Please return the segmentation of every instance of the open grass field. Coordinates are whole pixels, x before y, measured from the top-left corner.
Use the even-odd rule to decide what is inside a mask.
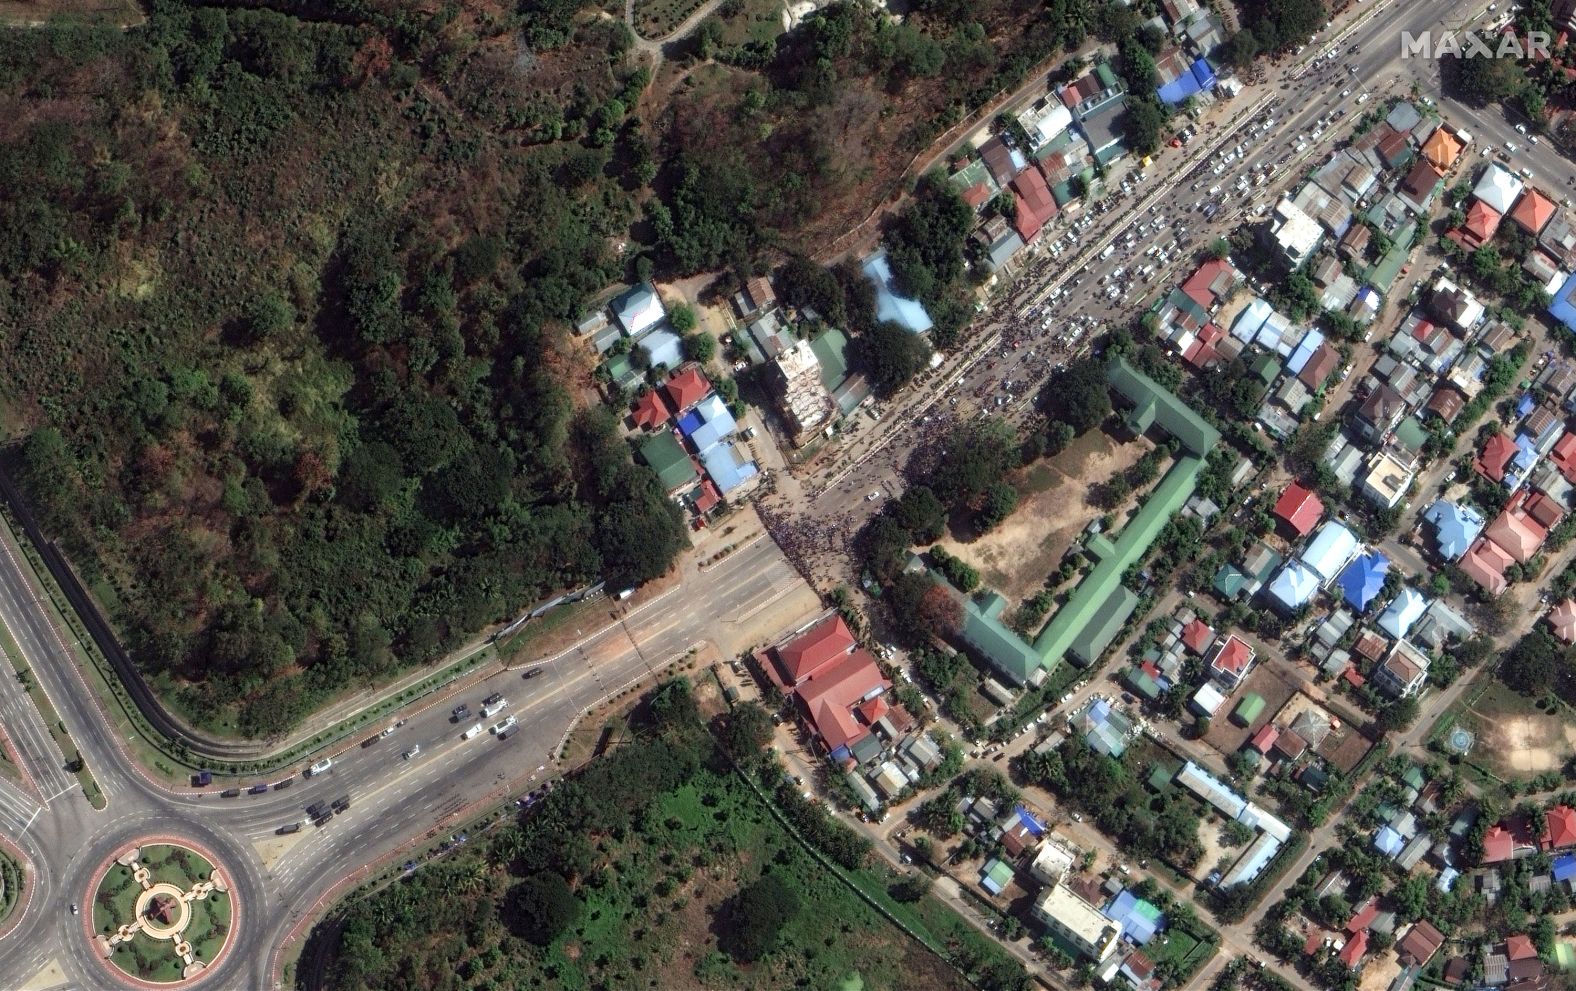
[[[995,529],[970,543],[942,540],[943,547],[978,570],[985,584],[1001,592],[1013,604],[1035,594],[1086,526],[1104,513],[1089,500],[1092,488],[1133,464],[1154,445],[1143,439],[1120,444],[1101,431],[1090,431],[1079,437],[1063,452],[1020,471],[1009,480],[1020,496],[1015,512]]]
[[[718,12],[723,26],[722,43],[726,45],[739,45],[753,42],[764,43],[776,38],[784,29],[785,0],[743,0],[737,4],[738,12],[733,14],[726,4]]]

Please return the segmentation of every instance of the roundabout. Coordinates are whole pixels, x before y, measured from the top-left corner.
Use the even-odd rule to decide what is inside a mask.
[[[149,836],[123,844],[93,874],[84,920],[91,934],[93,955],[117,977],[140,986],[181,986],[195,983],[217,965],[228,951],[239,914],[226,867],[213,854],[193,841]]]

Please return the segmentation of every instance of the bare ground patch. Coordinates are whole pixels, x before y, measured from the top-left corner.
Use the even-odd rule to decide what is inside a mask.
[[[944,538],[942,546],[977,569],[986,584],[996,589],[1013,605],[1035,594],[1085,527],[1104,513],[1090,503],[1091,488],[1130,466],[1154,446],[1145,439],[1120,444],[1101,431],[1091,431],[1076,439],[1064,452],[1019,471],[1009,480],[1020,495],[1016,512],[994,530],[967,544]]]

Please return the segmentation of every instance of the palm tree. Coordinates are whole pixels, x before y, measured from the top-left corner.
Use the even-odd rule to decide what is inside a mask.
[[[456,883],[457,888],[464,893],[476,893],[486,886],[489,875],[489,869],[487,865],[479,860],[470,864],[461,874]]]

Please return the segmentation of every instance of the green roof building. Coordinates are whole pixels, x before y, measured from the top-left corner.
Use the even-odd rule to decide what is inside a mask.
[[[1069,647],[1069,651],[1080,666],[1087,667],[1099,659],[1120,631],[1138,604],[1139,597],[1124,586],[1118,585],[1112,594],[1099,606]]]
[[[844,332],[835,328],[829,328],[810,340],[810,348],[815,355],[820,367],[820,377],[822,384],[829,392],[836,389],[848,377],[848,363],[846,355],[849,339]]]
[[[1107,383],[1136,408],[1151,406],[1150,421],[1178,440],[1189,453],[1203,457],[1219,443],[1219,432],[1181,399],[1147,376],[1136,370],[1123,358],[1116,358],[1107,368]]]
[[[999,593],[991,591],[980,602],[973,598],[965,598],[963,604],[963,621],[960,633],[964,641],[1016,685],[1026,684],[1040,664],[1040,658],[1022,638],[1001,620],[1007,602]],[[946,581],[937,574],[937,580]]]
[[[1264,698],[1255,693],[1248,693],[1238,704],[1233,714],[1233,719],[1243,726],[1248,727],[1262,715],[1266,705]]]
[[[1249,367],[1251,372],[1267,387],[1273,383],[1281,368],[1281,364],[1276,355],[1269,353],[1262,353],[1252,361]]]
[[[654,470],[665,491],[672,492],[697,479],[699,474],[689,456],[671,432],[663,432],[653,436],[641,445],[638,452],[642,461]]]
[[[1151,701],[1157,700],[1160,694],[1159,687],[1154,678],[1140,667],[1134,666],[1127,669],[1125,673],[1125,680],[1128,685],[1136,694],[1145,699]]]
[[[628,390],[634,387],[640,380],[643,373],[635,367],[628,354],[620,354],[612,357],[605,363],[610,378],[620,389]]]
[[[1213,587],[1220,596],[1228,600],[1234,600],[1240,597],[1251,581],[1250,577],[1243,572],[1234,564],[1226,563],[1219,568],[1213,579]]]
[[[1394,433],[1394,438],[1399,445],[1415,456],[1420,454],[1428,439],[1429,435],[1427,430],[1414,415],[1409,415],[1398,424]]]

